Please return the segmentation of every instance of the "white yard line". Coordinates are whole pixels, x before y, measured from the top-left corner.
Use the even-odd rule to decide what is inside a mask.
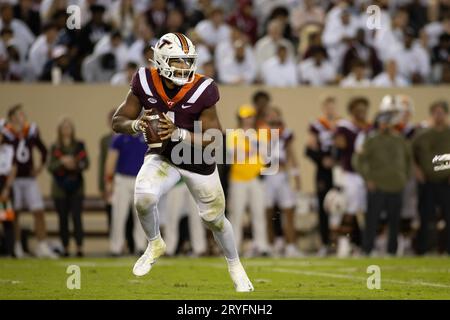
[[[22,283],[22,281],[16,280],[4,279],[0,279],[0,284],[5,284],[3,283],[10,284],[18,284]]]
[[[366,281],[368,277],[362,277],[349,275],[329,273],[325,272],[308,271],[285,269],[280,268],[270,269],[274,272],[306,275],[311,276],[316,276],[333,278],[344,279],[356,280],[361,281]],[[405,281],[390,279],[386,279],[382,277],[381,280],[382,284],[384,282],[400,284],[407,285],[413,285],[433,287],[442,288],[450,288],[450,285],[447,285],[438,283],[434,283],[419,281],[411,280],[413,281]]]

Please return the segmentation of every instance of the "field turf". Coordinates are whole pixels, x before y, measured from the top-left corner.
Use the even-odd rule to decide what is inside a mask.
[[[363,299],[450,299],[450,258],[441,257],[372,259],[362,258],[341,259],[333,258],[306,258],[300,259],[264,258],[244,259],[243,263],[255,287],[255,293],[235,293],[223,259],[219,258],[161,258],[146,277],[138,278],[131,273],[135,258],[87,258],[80,259],[43,260],[29,259],[20,260],[8,259],[0,259],[0,300],[11,299],[197,299]],[[69,276],[66,272],[69,265],[79,265],[81,272],[81,288],[77,290],[69,290],[66,285]],[[367,285],[367,268],[371,265],[378,265],[381,271],[381,289],[368,290]]]

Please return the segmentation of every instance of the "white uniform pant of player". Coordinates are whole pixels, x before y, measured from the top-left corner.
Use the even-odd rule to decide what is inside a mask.
[[[267,208],[273,208],[276,204],[282,209],[289,209],[294,207],[296,201],[295,192],[291,189],[288,173],[280,170],[279,172],[273,175],[268,175],[264,177],[265,199]]]
[[[253,238],[254,247],[261,253],[268,252],[268,240],[265,213],[265,196],[263,182],[258,178],[251,179],[253,180],[243,182],[231,181],[229,188],[229,207],[230,221],[233,227],[235,234],[236,247],[239,248],[241,244],[243,232],[243,217],[247,206],[250,208]]]
[[[346,213],[350,215],[354,215],[365,212],[367,208],[366,189],[365,183],[363,179],[359,174],[352,172],[345,171],[342,176],[343,190],[347,200],[347,208]]]
[[[138,212],[143,212],[153,205],[158,203],[159,199],[171,189],[182,178],[194,199],[197,206],[197,211],[205,224],[211,223],[224,216],[225,200],[217,169],[210,175],[204,175],[181,169],[171,164],[160,155],[151,154],[145,157],[144,163],[137,177],[135,189],[135,201],[138,201],[137,205],[142,206]],[[152,221],[151,226],[155,230],[146,230],[148,241],[156,239],[159,235],[159,221]],[[146,224],[145,217],[140,217],[141,223]],[[142,199],[138,195],[146,195]],[[167,203],[167,208],[172,204]],[[148,235],[153,234],[153,238]]]
[[[121,254],[122,252],[125,240],[125,228],[130,206],[132,206],[134,224],[133,235],[137,251],[144,251],[147,244],[145,234],[139,222],[138,221],[136,211],[134,207],[134,191],[136,178],[131,176],[116,174],[114,178],[114,183],[112,199],[112,215],[110,237],[110,249],[112,254]]]
[[[20,178],[16,178],[13,184],[14,200],[14,209],[18,211],[28,210],[33,211],[40,211],[44,210],[44,205],[43,201],[39,187],[35,178],[22,178],[18,177]]]
[[[207,247],[206,238],[206,233],[201,221],[196,204],[186,185],[183,183],[177,185],[168,192],[164,198],[164,206],[158,206],[160,212],[164,211],[166,221],[165,226],[165,234],[164,238],[166,243],[166,253],[169,255],[175,255],[179,238],[179,221],[183,214],[188,214],[189,227],[189,231],[192,249],[194,254],[198,255],[206,252]]]

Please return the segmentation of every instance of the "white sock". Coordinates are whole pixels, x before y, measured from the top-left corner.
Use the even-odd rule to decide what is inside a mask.
[[[157,202],[154,204],[150,205],[148,209],[144,212],[138,212],[138,217],[148,240],[150,241],[154,240],[160,236],[159,221],[159,214],[157,206]],[[136,197],[148,197],[144,193],[143,195],[137,194]]]
[[[232,268],[237,266],[241,264],[240,260],[239,258],[233,259],[230,260],[226,258],[227,263],[229,268]]]
[[[239,263],[239,258],[234,238],[233,230],[231,224],[227,218],[223,217],[223,227],[221,231],[217,230],[212,230],[214,237],[219,246],[222,250],[228,262],[233,262],[237,260]]]

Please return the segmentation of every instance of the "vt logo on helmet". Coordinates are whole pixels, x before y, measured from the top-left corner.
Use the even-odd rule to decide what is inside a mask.
[[[191,83],[194,79],[195,72],[197,67],[197,54],[194,46],[190,39],[180,33],[168,33],[161,37],[157,44],[152,48],[154,52],[154,57],[153,61],[161,76],[162,76],[170,80],[177,85],[181,86],[187,83]]]

